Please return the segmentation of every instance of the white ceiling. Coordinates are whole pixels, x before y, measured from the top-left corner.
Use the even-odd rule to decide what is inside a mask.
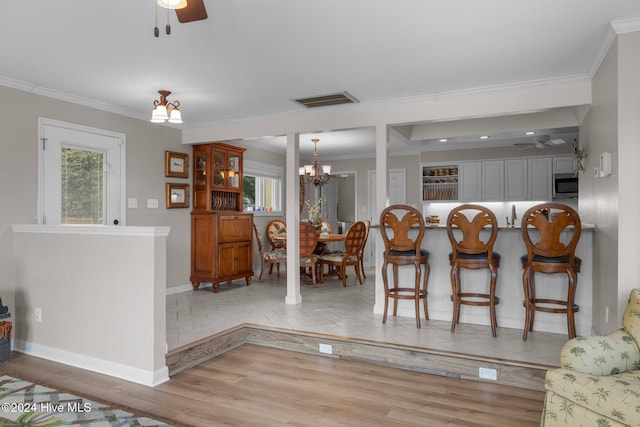
[[[167,12],[155,6],[155,0],[23,0],[4,3],[0,17],[0,84],[81,103],[147,120],[158,89],[172,90],[171,100],[180,100],[185,128],[250,117],[280,115],[304,110],[291,99],[347,91],[364,104],[554,79],[590,77],[602,56],[612,20],[632,28],[640,16],[640,1],[626,0],[406,0],[400,1],[378,0],[204,0],[209,19],[181,25],[173,12],[169,13],[172,35],[164,34]],[[353,153],[372,151],[363,138],[370,141],[373,129],[342,131],[339,147],[348,146]],[[392,134],[410,150],[417,143],[404,128]],[[330,151],[331,134],[320,135],[318,149]],[[448,134],[463,147],[472,135]],[[157,13],[160,38],[152,36]],[[501,137],[513,138],[525,128]],[[264,143],[282,144],[281,138]],[[559,129],[564,135],[576,129]],[[429,145],[424,137],[419,144]]]

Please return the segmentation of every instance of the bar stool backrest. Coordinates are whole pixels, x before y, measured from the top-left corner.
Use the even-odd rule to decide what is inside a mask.
[[[534,206],[524,213],[521,224],[521,231],[527,250],[528,263],[536,256],[555,258],[566,256],[569,263],[574,263],[575,250],[581,236],[581,221],[577,212],[569,206],[558,203],[545,203]],[[566,230],[569,232],[570,239],[562,239],[561,233]],[[537,230],[537,240],[533,238],[532,230]]]
[[[389,206],[382,211],[380,218],[380,231],[385,247],[385,252],[389,253],[392,251],[402,252],[415,251],[416,256],[420,254],[420,250],[425,231],[425,221],[421,214],[417,209],[410,206],[397,204]],[[409,231],[413,228],[417,228],[417,234],[415,238],[410,238]]]
[[[487,253],[489,260],[493,255],[493,247],[497,237],[498,229],[497,219],[492,211],[484,206],[472,204],[463,204],[451,210],[447,219],[447,233],[452,246],[452,255],[455,259],[458,253],[471,254],[476,254]],[[480,239],[480,233],[484,228],[489,228],[489,237],[484,241]],[[467,215],[475,213],[470,222]],[[460,229],[460,233],[454,233],[456,228]],[[461,235],[461,238],[456,237],[456,234]]]

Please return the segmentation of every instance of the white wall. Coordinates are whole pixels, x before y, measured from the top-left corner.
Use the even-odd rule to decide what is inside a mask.
[[[620,327],[620,318],[622,313],[618,311],[617,297],[618,293],[618,215],[619,207],[618,178],[619,172],[618,159],[618,47],[615,42],[610,49],[593,80],[593,103],[580,128],[580,143],[588,155],[584,163],[586,171],[581,174],[579,184],[581,217],[583,221],[598,224],[598,230],[595,236],[594,273],[594,328],[600,333],[606,333]],[[593,170],[598,164],[599,154],[605,151],[614,153],[612,163],[614,173],[609,178],[593,179]],[[605,305],[609,307],[610,324],[606,324],[603,313]]]
[[[127,159],[126,164],[126,183],[127,197],[138,198],[138,209],[127,209],[127,225],[169,226],[172,230],[167,242],[167,287],[189,283],[190,267],[190,236],[189,209],[165,209],[165,181],[190,183],[189,179],[164,178],[164,154],[165,150],[191,153],[189,149],[181,145],[181,131],[176,129],[111,113],[18,90],[0,86],[0,124],[1,134],[0,179],[5,183],[0,190],[0,195],[4,201],[0,210],[0,297],[14,313],[22,308],[15,306],[13,296],[14,276],[13,278],[11,224],[35,224],[37,211],[36,188],[37,166],[37,118],[43,117],[126,134]],[[147,198],[159,199],[160,209],[146,209]]]
[[[13,335],[16,349],[32,355],[152,386],[168,380],[168,371],[165,360],[166,342],[166,244],[169,227],[75,226],[27,225],[14,227],[15,298],[17,310]],[[36,321],[36,308],[40,309],[42,321]]]

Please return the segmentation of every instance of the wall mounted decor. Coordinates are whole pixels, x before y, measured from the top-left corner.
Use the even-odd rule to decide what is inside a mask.
[[[185,153],[181,153],[168,151],[165,151],[165,176],[168,177],[184,178],[188,178],[189,162],[189,155]]]
[[[189,208],[189,201],[190,197],[189,192],[189,184],[175,183],[166,183],[166,208]]]

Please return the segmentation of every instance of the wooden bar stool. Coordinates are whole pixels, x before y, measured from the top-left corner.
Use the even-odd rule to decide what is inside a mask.
[[[480,205],[465,204],[452,209],[447,218],[447,233],[452,246],[452,252],[449,256],[451,267],[450,271],[452,290],[453,314],[451,332],[455,332],[455,327],[459,322],[460,317],[461,305],[484,306],[489,306],[492,336],[496,337],[497,320],[495,307],[500,301],[496,294],[497,271],[500,263],[500,255],[492,250],[497,237],[498,231],[497,219],[492,211]],[[475,269],[488,269],[490,273],[489,293],[477,293],[463,292],[460,277],[460,268]],[[488,239],[482,241],[480,234],[485,228],[489,229]]]
[[[575,256],[575,250],[581,235],[581,221],[577,212],[569,206],[557,203],[544,203],[533,207],[526,211],[522,218],[521,229],[522,236],[528,252],[521,257],[523,268],[523,278],[525,317],[523,340],[527,340],[528,332],[533,330],[535,311],[566,314],[568,326],[568,335],[570,339],[576,336],[574,313],[579,312],[579,306],[574,303],[577,284],[577,274],[580,270],[581,264],[581,259]],[[547,274],[564,273],[568,276],[567,300],[537,298],[534,277],[535,272]],[[561,242],[561,233],[566,230],[570,234],[563,239],[569,243]],[[535,230],[538,235],[535,241],[532,235]]]
[[[410,299],[415,301],[416,325],[420,329],[420,300],[423,300],[424,306],[425,319],[428,320],[427,293],[427,286],[430,267],[428,262],[429,258],[429,252],[421,247],[425,231],[425,221],[420,212],[411,206],[403,205],[391,205],[383,210],[380,217],[380,231],[385,247],[383,257],[382,276],[384,285],[385,301],[383,323],[386,323],[389,297],[394,300],[393,316],[397,315],[397,299]],[[401,287],[398,283],[398,266],[404,266],[413,265],[415,269],[414,287]],[[387,272],[389,263],[392,265],[393,275],[393,287],[389,288]],[[415,239],[411,239],[409,232],[412,227],[416,228],[417,235]],[[422,286],[420,286],[421,274],[423,275]],[[424,265],[424,273],[421,272]]]

